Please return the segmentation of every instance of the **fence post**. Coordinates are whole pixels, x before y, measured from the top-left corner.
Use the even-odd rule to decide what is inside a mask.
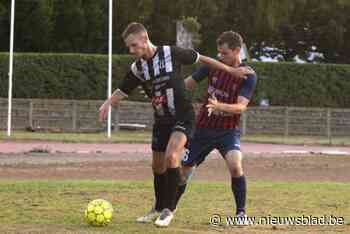
[[[119,131],[119,113],[120,105],[118,104],[114,106],[114,124],[113,122],[114,126],[114,131],[117,132]]]
[[[328,141],[329,145],[332,145],[332,141],[331,126],[331,109],[329,108],[327,108],[327,126],[326,126]]]
[[[78,101],[74,100],[72,102],[72,130],[75,131],[77,130],[77,102]]]
[[[246,135],[247,127],[247,112],[243,112],[242,115],[242,135],[244,136]]]
[[[285,122],[284,131],[284,135],[285,141],[286,139],[289,135],[289,107],[286,107],[285,110]]]
[[[29,124],[29,126],[32,130],[33,128],[33,100],[31,99],[29,99],[29,117],[28,115],[29,120],[28,118]]]

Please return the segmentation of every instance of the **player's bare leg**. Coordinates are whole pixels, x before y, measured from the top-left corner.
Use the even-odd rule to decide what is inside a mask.
[[[229,170],[231,177],[238,177],[243,176],[242,158],[242,154],[240,151],[236,150],[232,150],[228,152],[227,152],[225,156],[225,158],[226,164]]]
[[[180,181],[180,158],[183,153],[184,147],[187,141],[187,136],[183,133],[178,131],[174,131],[171,136],[168,143],[165,156],[166,160],[168,179],[168,185],[166,198],[167,204],[165,208],[155,222],[155,225],[162,227],[167,227],[170,223],[174,216],[174,211],[176,207],[177,188]]]
[[[137,217],[137,222],[146,223],[152,222],[159,217],[161,212],[164,208],[165,207],[165,203],[167,184],[166,163],[165,156],[165,152],[157,152],[153,151],[152,164],[152,168],[154,176],[154,184],[155,200],[155,204],[147,214],[138,218]]]
[[[246,191],[246,180],[243,172],[242,161],[242,153],[238,150],[232,150],[228,152],[227,152],[225,156],[225,160],[231,176],[231,187],[234,197],[236,205],[236,209],[237,223],[239,225],[247,225],[249,224],[245,213]]]

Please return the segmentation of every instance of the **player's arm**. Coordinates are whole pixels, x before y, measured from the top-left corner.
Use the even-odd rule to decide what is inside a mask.
[[[124,95],[122,94],[120,89],[118,89],[114,91],[110,98],[105,101],[101,106],[99,109],[99,119],[101,122],[105,120],[107,117],[109,109],[109,107],[118,104],[124,97]]]
[[[257,79],[256,75],[248,75],[248,79],[244,80],[237,100],[237,103],[233,104],[222,103],[217,100],[215,96],[212,97],[208,99],[208,103],[207,106],[209,114],[210,114],[215,110],[231,113],[236,113],[238,114],[243,112],[246,110],[253,93],[256,85]]]
[[[191,90],[192,90],[196,87],[197,83],[201,82],[203,80],[207,77],[208,77],[209,73],[209,67],[206,65],[202,65],[194,71],[191,76],[187,77],[185,80],[185,85],[186,89]]]
[[[255,74],[253,70],[251,68],[247,67],[242,67],[234,68],[212,58],[202,55],[199,54],[199,53],[192,49],[185,49],[180,47],[174,46],[172,47],[171,48],[172,52],[177,60],[181,62],[181,64],[185,65],[189,65],[194,64],[199,62],[208,66],[211,68],[216,69],[222,70],[233,75],[234,77],[241,78],[246,78],[248,74]],[[194,82],[190,79],[186,82],[189,83],[189,86],[194,85]]]
[[[134,75],[132,71],[129,71],[123,81],[119,88],[114,91],[110,98],[105,101],[101,106],[99,109],[99,117],[100,121],[104,121],[107,117],[109,109],[109,107],[117,104],[122,100],[128,96],[137,86],[141,85],[141,80]]]
[[[239,96],[236,104],[229,104],[223,103],[218,101],[214,95],[213,97],[212,97],[208,99],[208,103],[206,107],[208,108],[208,113],[210,114],[215,110],[230,113],[234,113],[238,114],[243,112],[246,110],[249,103],[249,99],[244,98],[246,97]]]
[[[234,77],[246,79],[248,75],[253,74],[255,74],[254,70],[253,70],[249,67],[241,67],[235,68],[227,65],[215,59],[203,55],[199,55],[198,53],[199,59],[198,57],[198,61],[211,67],[211,68],[221,70],[230,74],[234,76]]]

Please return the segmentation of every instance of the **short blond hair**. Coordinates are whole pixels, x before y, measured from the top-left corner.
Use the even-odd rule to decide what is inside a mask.
[[[145,32],[143,33],[147,33],[147,31],[145,27],[141,23],[133,22],[129,24],[125,29],[122,34],[122,38],[125,40],[130,34],[135,34]]]

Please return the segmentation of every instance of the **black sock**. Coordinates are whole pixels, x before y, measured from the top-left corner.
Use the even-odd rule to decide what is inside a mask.
[[[186,189],[187,183],[179,185],[178,186],[177,192],[176,196],[175,207],[176,208],[181,197],[185,191]]]
[[[244,174],[243,176],[237,177],[232,177],[231,180],[231,188],[235,199],[236,205],[236,214],[243,212],[245,213],[246,194],[246,180]]]
[[[166,195],[167,183],[167,171],[166,171],[162,174],[156,174],[154,171],[154,182],[155,200],[155,209],[160,212],[164,208],[165,208]]]
[[[177,168],[169,168],[167,169],[168,175],[168,180],[167,199],[167,204],[166,208],[170,209],[172,212],[176,207],[176,201],[178,185],[180,181],[180,171],[179,167]]]

